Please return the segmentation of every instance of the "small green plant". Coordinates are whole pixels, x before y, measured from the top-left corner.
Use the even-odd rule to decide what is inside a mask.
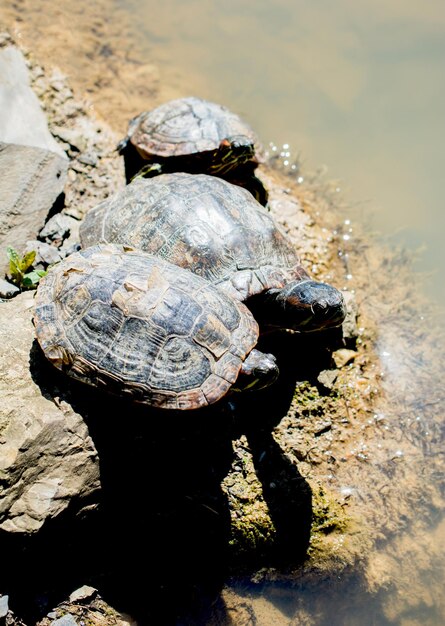
[[[15,285],[21,289],[31,289],[36,287],[42,277],[46,274],[46,270],[36,270],[26,271],[31,268],[36,256],[36,251],[30,251],[21,257],[13,247],[9,246],[6,249],[9,260],[9,266],[10,278]]]

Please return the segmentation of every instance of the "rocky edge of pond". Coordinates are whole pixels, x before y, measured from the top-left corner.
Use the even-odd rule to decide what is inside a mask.
[[[423,524],[429,527],[437,522],[440,506],[434,477],[439,469],[426,461],[415,437],[409,442],[402,433],[395,403],[388,414],[382,366],[377,355],[377,323],[392,314],[400,328],[410,293],[401,293],[385,308],[371,299],[388,279],[393,256],[384,250],[370,256],[365,240],[355,237],[354,247],[347,245],[349,229],[335,206],[335,194],[319,179],[304,182],[282,171],[279,158],[271,158],[259,173],[270,192],[270,210],[297,245],[303,260],[314,276],[345,289],[349,313],[343,329],[305,336],[285,332],[263,338],[264,347],[277,355],[282,375],[273,388],[186,415],[143,409],[69,381],[47,363],[36,344],[33,325],[33,291],[21,291],[9,281],[0,281],[0,392],[3,407],[0,416],[0,546],[4,567],[0,575],[0,619],[7,624],[124,624],[128,619],[111,607],[151,619],[172,619],[184,610],[207,615],[205,623],[226,623],[228,614],[238,624],[255,624],[246,587],[261,589],[278,581],[284,594],[301,586],[315,588],[328,578],[334,586],[357,584],[384,601],[396,563],[379,546],[411,533],[411,507],[424,507]],[[44,269],[76,249],[80,221],[88,210],[125,185],[123,162],[115,150],[119,137],[73,93],[66,78],[56,69],[46,70],[24,55],[5,32],[0,38],[0,70],[10,78],[0,88],[0,165],[4,174],[0,183],[0,248],[3,270],[7,272],[6,246],[12,246],[20,253],[36,250],[35,268]],[[436,551],[418,544],[426,571]],[[411,579],[420,576],[415,554]],[[431,335],[430,350],[435,350],[435,335]],[[395,602],[387,610],[397,614]],[[428,441],[435,444],[433,431]]]

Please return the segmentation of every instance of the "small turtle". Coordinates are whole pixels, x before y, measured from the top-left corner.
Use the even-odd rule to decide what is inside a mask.
[[[228,296],[200,277],[149,254],[114,245],[98,245],[73,254],[51,268],[39,285],[36,296],[34,320],[37,338],[46,356],[55,366],[74,378],[141,403],[161,408],[178,409],[195,409],[215,402],[232,389],[260,388],[273,382],[278,373],[274,357],[254,349],[258,338],[258,325],[246,307]]]
[[[128,134],[118,145],[118,149],[125,159],[127,180],[129,181],[135,176],[151,177],[159,174],[180,171],[191,173],[204,173],[225,178],[249,189],[261,204],[267,205],[267,193],[260,180],[253,174],[261,159],[260,154],[261,148],[254,132],[241,118],[223,106],[195,97],[187,97],[170,101],[150,111],[144,112],[132,119],[129,124]]]
[[[156,255],[205,278],[236,299],[246,303],[264,330],[275,328],[310,331],[341,325],[345,315],[345,303],[342,293],[330,285],[312,280],[300,261],[293,244],[267,211],[245,190],[216,177],[176,173],[161,175],[153,179],[136,179],[119,192],[88,212],[80,228],[80,240],[83,247],[102,242],[114,242],[128,245]]]

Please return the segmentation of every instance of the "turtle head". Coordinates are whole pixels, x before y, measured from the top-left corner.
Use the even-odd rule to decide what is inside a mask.
[[[255,148],[253,143],[251,139],[244,135],[235,135],[225,139],[221,141],[220,146],[220,150],[228,150],[236,157],[244,162],[248,160],[253,157],[255,152]]]
[[[219,175],[224,174],[237,167],[247,162],[253,158],[255,154],[255,149],[254,144],[251,139],[244,135],[235,135],[224,139],[220,142],[219,147],[215,154],[214,164],[211,169],[213,174]]]
[[[277,379],[279,372],[275,356],[271,354],[260,352],[259,350],[253,349],[246,358],[242,365],[238,378],[232,388],[234,391],[257,390],[261,389],[270,385]]]
[[[307,280],[291,282],[281,290],[270,290],[276,301],[277,309],[276,314],[278,318],[277,322],[280,327],[304,332],[322,330],[341,325],[346,315],[346,308],[343,294],[336,288],[328,284],[308,279]]]

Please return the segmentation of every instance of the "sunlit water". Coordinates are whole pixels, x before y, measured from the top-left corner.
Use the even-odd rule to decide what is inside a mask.
[[[445,304],[445,288],[442,273],[445,266],[445,217],[442,182],[445,165],[445,4],[440,0],[365,0],[359,3],[348,0],[312,2],[308,0],[227,0],[223,2],[164,0],[122,0],[120,4],[130,9],[140,33],[139,47],[146,50],[146,57],[161,64],[164,78],[171,83],[176,82],[184,94],[196,94],[225,104],[245,117],[257,131],[264,142],[287,143],[309,169],[326,165],[330,176],[346,187],[351,204],[355,204],[376,231],[419,253],[416,268],[431,276],[425,281],[427,291],[441,304]]]

